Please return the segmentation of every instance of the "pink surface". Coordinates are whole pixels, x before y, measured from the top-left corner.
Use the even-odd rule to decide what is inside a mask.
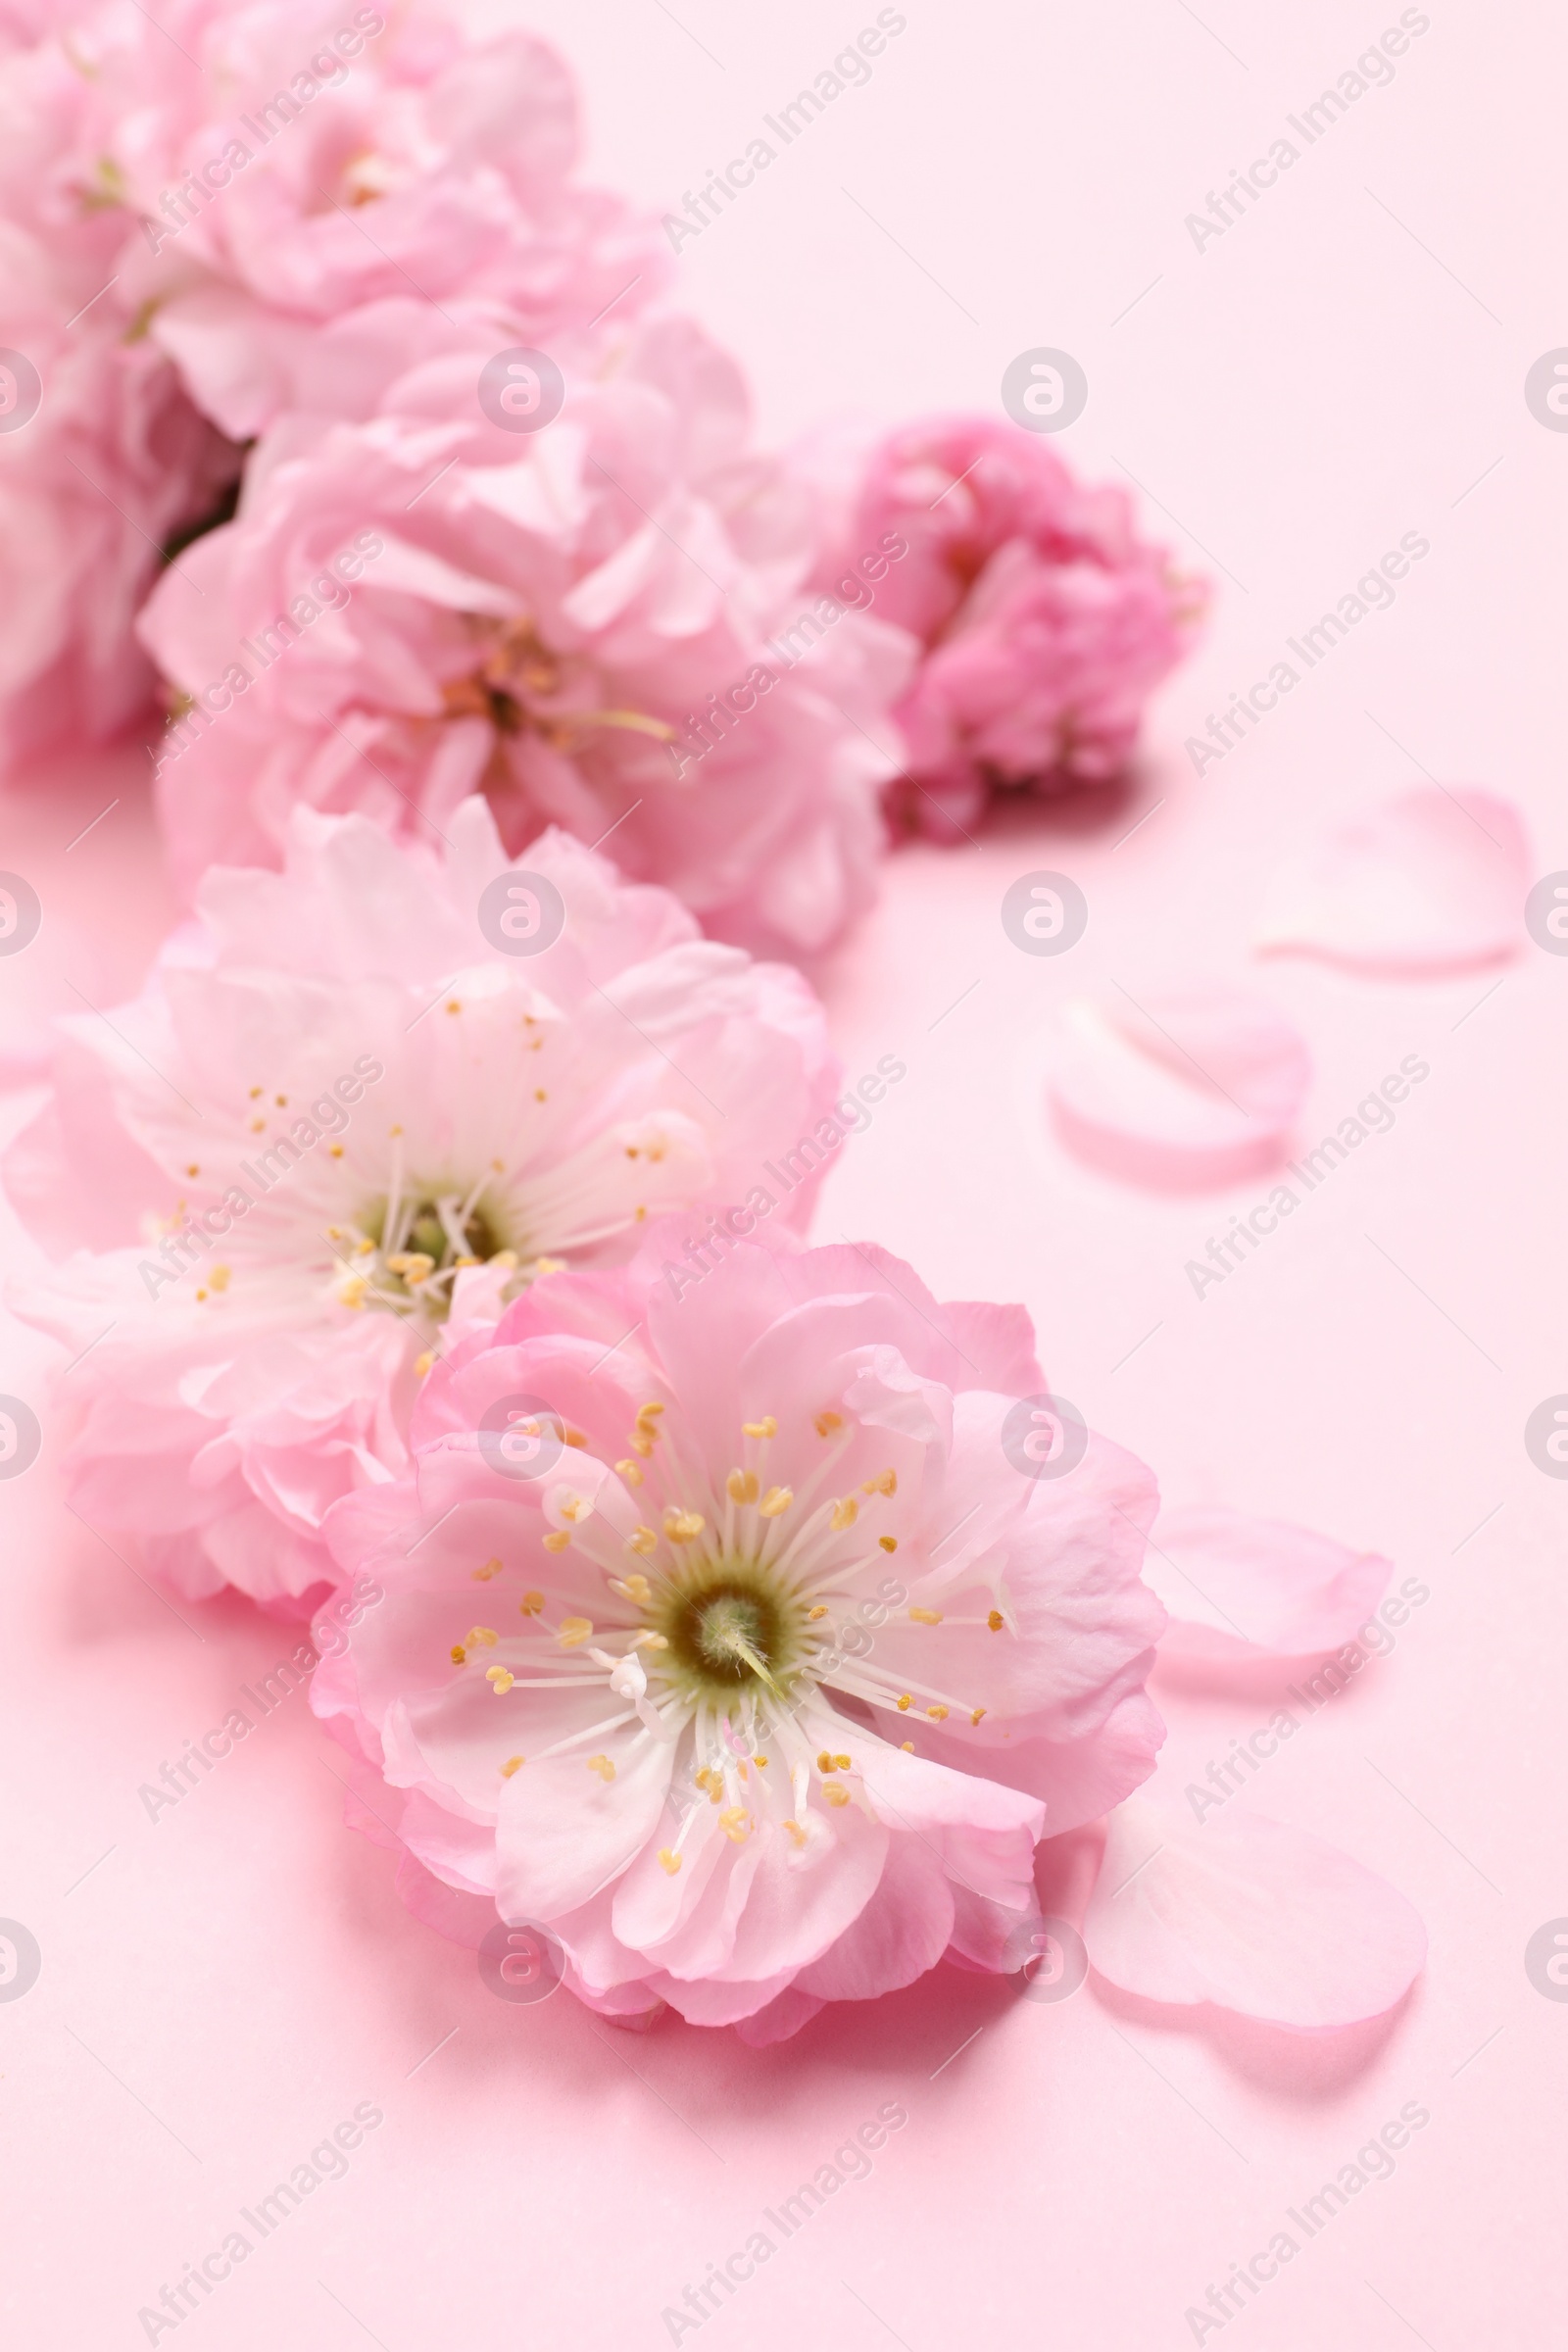
[[[1402,2008],[1374,2027],[1312,2040],[1084,1989],[1055,2005],[956,1971],[762,2053],[672,2023],[629,2038],[568,2002],[508,2007],[396,1898],[390,1857],[343,1827],[338,1757],[296,1693],[176,1805],[150,1821],[137,1791],[289,1651],[294,1636],[233,1601],[172,1611],[60,1503],[50,1453],[0,1495],[5,1544],[0,1907],[42,1946],[39,1982],[0,2010],[0,2181],[11,2242],[0,2305],[18,2346],[141,2344],[137,2310],[240,2227],[253,2251],[175,2332],[234,2351],[661,2346],[664,2312],[760,2228],[778,2250],[694,2336],[764,2347],[1059,2343],[1129,2352],[1193,2343],[1187,2310],[1284,2229],[1299,2251],[1218,2336],[1248,2352],[1544,2343],[1561,2331],[1560,2132],[1568,2013],[1526,1978],[1526,1941],[1568,1909],[1563,1838],[1561,1556],[1568,1495],[1524,1450],[1526,1417],[1567,1384],[1560,1078],[1568,963],[1538,952],[1442,981],[1373,981],[1248,947],[1273,870],[1322,821],[1432,776],[1504,791],[1525,810],[1538,874],[1568,864],[1558,732],[1564,441],[1525,409],[1525,370],[1559,340],[1561,25],[1534,8],[1505,23],[1446,12],[1237,224],[1197,252],[1182,220],[1397,19],[1333,1],[1292,28],[1242,5],[1045,13],[993,4],[928,10],[680,261],[683,295],[750,358],[772,428],[791,432],[830,406],[987,405],[1019,351],[1060,345],[1083,362],[1091,403],[1061,446],[1084,471],[1136,481],[1219,594],[1205,648],[1163,693],[1137,786],[1105,803],[998,821],[975,846],[900,853],[877,910],[819,978],[852,1078],[894,1052],[909,1068],[827,1184],[815,1237],[875,1234],[943,1295],[1024,1298],[1052,1377],[1092,1422],[1152,1463],[1173,1505],[1224,1502],[1385,1554],[1425,1592],[1393,1642],[1228,1800],[1340,1843],[1412,1898],[1432,1931],[1429,1968]],[[1309,1039],[1315,1074],[1298,1136],[1315,1143],[1409,1055],[1431,1075],[1243,1264],[1199,1298],[1183,1268],[1270,1187],[1172,1196],[1115,1183],[1065,1154],[1044,1105],[1046,1016],[1064,1000],[1201,976],[1260,988]],[[600,175],[667,202],[732,154],[871,19],[814,1],[754,27],[711,0],[582,14],[559,0],[534,12],[585,74]],[[170,912],[135,760],[0,803],[0,865],[24,872],[78,946],[56,968],[102,1005],[130,987]],[[1196,778],[1183,744],[1409,531],[1431,551],[1241,746]],[[1289,1701],[1268,1660],[1237,1696],[1192,1663],[1157,1679],[1175,1793]],[[1087,935],[1061,959],[1020,955],[1000,924],[1003,892],[1034,869],[1067,871],[1090,902]],[[267,2238],[239,2220],[366,2102],[385,2119]],[[891,2102],[908,2119],[791,2237],[764,2219]],[[1430,2119],[1313,2236],[1288,2218],[1410,2106]],[[8,1324],[0,1388],[43,1401],[48,1349]],[[43,967],[0,963],[6,1036]],[[7,1217],[7,1268],[33,1262]]]

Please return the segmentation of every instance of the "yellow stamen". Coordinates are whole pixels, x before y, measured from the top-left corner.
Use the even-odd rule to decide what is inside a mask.
[[[912,1695],[908,1693],[899,1695],[896,1703],[899,1711],[907,1711],[912,1703]]]
[[[724,1809],[719,1816],[719,1826],[730,1840],[738,1844],[745,1841],[751,1833],[752,1825],[751,1816],[745,1807],[738,1805]]]
[[[399,1251],[389,1256],[386,1261],[389,1271],[403,1278],[407,1287],[416,1288],[424,1282],[434,1270],[435,1260],[426,1253],[417,1251],[406,1252]]]
[[[494,1556],[484,1564],[471,1572],[473,1581],[489,1581],[503,1572],[503,1563],[499,1557]]]
[[[415,1368],[416,1375],[421,1378],[427,1376],[435,1360],[434,1350],[424,1350],[416,1358]]]
[[[525,1762],[525,1758],[519,1754],[507,1760],[501,1767],[503,1777],[511,1778]]]
[[[551,1553],[560,1553],[569,1546],[571,1540],[569,1530],[554,1530],[545,1534],[542,1540],[544,1548]]]
[[[597,1773],[603,1782],[608,1786],[615,1777],[616,1768],[613,1762],[605,1754],[599,1754],[587,1759],[587,1768]]]
[[[794,1498],[792,1490],[786,1487],[773,1486],[763,1495],[758,1507],[760,1515],[767,1518],[777,1517],[788,1509]]]
[[[826,1604],[815,1604],[808,1613],[808,1621],[818,1621],[829,1613]]]
[[[742,1423],[743,1431],[746,1436],[759,1439],[771,1439],[777,1433],[777,1422],[775,1416],[767,1415],[758,1421]]]
[[[689,1511],[683,1512],[673,1508],[664,1512],[663,1531],[667,1540],[676,1544],[683,1544],[694,1540],[704,1529],[706,1522],[701,1514]]]
[[[816,1416],[814,1425],[819,1436],[825,1438],[843,1426],[843,1417],[835,1411],[826,1410]]]
[[[943,1721],[947,1719],[950,1711],[945,1704],[935,1704],[927,1707],[926,1712],[928,1718],[934,1721]]]
[[[681,1867],[681,1856],[669,1847],[659,1849],[658,1859],[667,1875],[672,1877],[678,1873]]]
[[[523,1594],[519,1603],[520,1612],[526,1617],[532,1617],[541,1613],[545,1605],[545,1595],[536,1590],[529,1590]]]
[[[499,1641],[499,1634],[495,1630],[477,1626],[470,1629],[465,1639],[467,1647],[495,1646]]]
[[[735,1469],[728,1474],[726,1482],[726,1492],[731,1500],[741,1505],[756,1501],[760,1491],[758,1478],[755,1472]]]
[[[971,1726],[977,1726],[988,1711],[985,1707],[973,1709],[970,1716]]]
[[[989,1612],[987,1619],[988,1629],[994,1632],[1004,1630],[1004,1620],[1000,1611],[994,1609]]]
[[[592,1515],[593,1505],[589,1499],[580,1495],[570,1495],[560,1504],[562,1516],[574,1524],[579,1523]]]
[[[913,1753],[915,1752],[914,1742],[906,1740],[901,1743],[901,1748],[903,1752]]]
[[[862,1492],[868,1494],[875,1493],[879,1493],[887,1496],[893,1495],[897,1489],[897,1476],[895,1471],[890,1468],[862,1483]]]
[[[639,1464],[629,1457],[616,1462],[614,1466],[616,1473],[628,1484],[634,1487],[644,1484],[644,1474]]]
[[[850,1791],[839,1783],[830,1781],[823,1784],[823,1795],[829,1804],[836,1807],[842,1807],[850,1803]]]
[[[627,1547],[639,1555],[647,1555],[657,1547],[658,1538],[652,1529],[639,1525],[627,1542]]]
[[[835,1502],[831,1515],[830,1525],[833,1532],[841,1532],[854,1524],[858,1516],[858,1505],[855,1497],[850,1496]]]
[[[652,1598],[652,1588],[647,1578],[638,1572],[624,1579],[611,1579],[612,1588],[640,1607],[646,1607]]]
[[[466,1652],[462,1644],[453,1644],[450,1653],[451,1661],[456,1665],[462,1666],[466,1661]]]
[[[514,1677],[505,1667],[493,1666],[486,1670],[486,1679],[490,1681],[497,1695],[503,1694],[513,1687]]]
[[[578,1646],[591,1639],[594,1629],[592,1621],[582,1617],[564,1618],[558,1630],[557,1639],[561,1646],[567,1648]]]
[[[797,1849],[803,1848],[807,1842],[807,1834],[802,1825],[793,1819],[787,1819],[783,1825]]]
[[[943,1622],[942,1613],[920,1606],[912,1606],[908,1612],[910,1621],[918,1624],[935,1626]]]
[[[824,1774],[831,1773],[835,1767],[835,1759],[831,1752],[824,1750],[818,1753],[816,1760],[818,1770]]]
[[[898,1540],[891,1536],[885,1535],[878,1538],[879,1546],[886,1552],[893,1553],[898,1549]]]

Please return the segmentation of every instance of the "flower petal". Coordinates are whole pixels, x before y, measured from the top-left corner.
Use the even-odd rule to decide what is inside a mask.
[[[1299,1830],[1234,1808],[1197,1828],[1173,1808],[1136,1798],[1111,1816],[1101,1874],[1084,1922],[1085,1940],[1095,1969],[1119,1988],[1154,2001],[1184,2005],[1211,2002],[1268,2022],[1303,2030],[1335,2029],[1383,2013],[1400,1998],[1425,1962],[1426,1931],[1410,1903],[1381,1878],[1330,1843]]]
[[[1521,944],[1522,907],[1530,880],[1530,852],[1521,818],[1513,803],[1487,790],[1430,785],[1399,794],[1336,825],[1278,874],[1252,938],[1262,951],[1297,952],[1372,973],[1416,975],[1465,969],[1508,957]]]
[[[1291,1657],[1318,1654],[1350,1642],[1379,1606],[1392,1572],[1392,1564],[1378,1553],[1358,1553],[1323,1535],[1283,1522],[1254,1518],[1221,1505],[1166,1512],[1156,1524],[1145,1564],[1145,1578],[1164,1603],[1173,1621],[1164,1645],[1196,1655],[1235,1656],[1242,1647]]]
[[[1252,993],[1205,982],[1143,993],[1138,1004],[1124,994],[1099,1003],[1071,1000],[1056,1018],[1052,1034],[1048,1085],[1058,1132],[1077,1155],[1126,1180],[1157,1186],[1219,1184],[1264,1169],[1279,1159],[1282,1144],[1306,1096],[1312,1070],[1300,1033],[1265,999]]]

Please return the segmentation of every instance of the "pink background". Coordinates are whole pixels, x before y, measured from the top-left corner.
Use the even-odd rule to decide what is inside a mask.
[[[909,2122],[701,2331],[703,2343],[863,2349],[1021,2342],[1150,2352],[1194,2341],[1183,2314],[1411,2099],[1432,2117],[1397,2161],[1220,2332],[1243,2352],[1540,2345],[1557,2334],[1567,2012],[1526,1981],[1526,1939],[1568,1907],[1563,1836],[1566,1486],[1540,1475],[1521,1442],[1527,1413],[1567,1384],[1562,1085],[1566,963],[1537,953],[1444,984],[1376,984],[1249,954],[1248,930],[1277,858],[1322,818],[1431,775],[1507,791],[1528,813],[1538,873],[1568,864],[1560,727],[1565,439],[1541,429],[1521,398],[1527,367],[1563,341],[1562,22],[1432,0],[1430,30],[1239,224],[1198,254],[1182,221],[1399,16],[1365,0],[1287,13],[1247,0],[1102,0],[1098,8],[911,0],[889,51],[680,261],[682,296],[750,361],[767,431],[786,436],[832,408],[993,407],[1004,365],[1031,345],[1065,346],[1088,369],[1091,405],[1061,445],[1087,473],[1144,484],[1148,515],[1219,588],[1207,643],[1155,708],[1143,773],[1112,806],[997,825],[978,847],[898,854],[879,908],[820,978],[852,1077],[895,1052],[909,1073],[843,1155],[816,1231],[877,1236],[949,1295],[1025,1298],[1054,1380],[1101,1426],[1153,1463],[1172,1501],[1223,1499],[1386,1551],[1431,1589],[1396,1643],[1234,1799],[1337,1840],[1404,1888],[1431,1925],[1430,1968],[1398,2014],[1364,2033],[1309,2042],[1082,1991],[1056,2007],[955,1971],[866,2009],[841,2008],[769,2054],[670,2022],[640,2039],[606,2029],[566,1998],[512,2009],[397,1901],[388,1857],[343,1828],[336,1754],[295,1697],[156,1825],[136,1791],[287,1649],[285,1632],[233,1603],[173,1612],[60,1502],[51,1450],[1,1497],[1,1908],[39,1938],[42,1978],[0,2013],[0,2190],[11,2247],[0,2298],[8,2343],[101,2348],[145,2341],[136,2314],[367,2099],[385,2122],[178,2331],[236,2352],[662,2346],[662,2314],[889,2099]],[[1317,1072],[1301,1134],[1314,1141],[1412,1052],[1431,1080],[1233,1279],[1197,1301],[1182,1266],[1262,1191],[1165,1199],[1093,1176],[1059,1149],[1041,1108],[1041,1028],[1063,994],[1201,972],[1258,982],[1310,1037]],[[836,0],[738,13],[716,0],[535,7],[585,78],[595,172],[662,206],[729,158],[877,12]],[[7,1035],[36,1002],[125,994],[170,913],[136,759],[103,761],[0,804],[0,858],[41,891],[46,930],[0,977]],[[1183,741],[1409,530],[1432,553],[1244,746],[1195,779]],[[1089,896],[1090,932],[1061,962],[1017,954],[997,917],[1006,884],[1038,865],[1065,867]],[[1180,1688],[1158,1685],[1182,1780],[1269,1714],[1270,1701]],[[44,1401],[48,1349],[8,1325],[0,1387]],[[7,1269],[31,1262],[7,1216]]]

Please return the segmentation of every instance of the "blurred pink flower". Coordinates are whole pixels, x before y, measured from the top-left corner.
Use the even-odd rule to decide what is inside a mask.
[[[909,556],[893,566],[876,596],[878,614],[913,632],[923,654],[899,714],[906,744],[906,770],[891,795],[896,813],[911,827],[947,840],[976,820],[993,790],[1057,791],[1065,782],[1105,780],[1123,768],[1136,741],[1145,703],[1184,651],[1202,604],[1200,587],[1176,575],[1164,551],[1136,536],[1129,497],[1117,487],[1084,488],[1039,437],[1013,424],[981,416],[939,416],[903,425],[873,450],[851,500],[825,579],[891,529],[908,543]]]
[[[868,900],[883,836],[877,796],[898,760],[888,707],[906,673],[906,638],[804,588],[813,541],[806,495],[777,465],[749,451],[747,394],[734,365],[686,320],[645,328],[623,366],[602,380],[569,381],[564,413],[544,430],[519,434],[487,420],[474,394],[481,355],[465,336],[427,335],[433,356],[395,384],[368,423],[288,418],[253,454],[238,518],[191,547],[150,602],[141,629],[170,682],[196,705],[160,760],[161,808],[177,872],[188,889],[211,860],[273,861],[293,805],[364,808],[393,832],[430,834],[466,793],[485,792],[511,849],[553,820],[591,844],[611,836],[622,869],[674,890],[714,935],[797,954],[823,948]],[[361,551],[352,596],[326,568],[348,548]]]
[[[1033,1957],[1035,1840],[1104,1810],[1147,1777],[1163,1732],[1143,1687],[1163,1614],[1138,1576],[1156,1490],[1141,1463],[1097,1437],[1062,1478],[1035,1477],[1008,1437],[1018,1396],[1043,1387],[1022,1308],[937,1302],[906,1264],[858,1245],[796,1253],[767,1240],[714,1238],[699,1275],[673,1222],[623,1271],[543,1279],[488,1333],[460,1341],[420,1396],[408,1473],[336,1506],[326,1530],[340,1567],[383,1595],[313,1683],[313,1705],[383,1774],[422,1911],[462,1935],[489,1910],[557,1938],[572,1990],[601,2012],[636,2020],[666,2002],[694,2024],[741,2023],[756,2041],[790,2034],[826,2000],[870,1998],[920,1976],[946,1953],[998,1972]],[[509,1413],[532,1403],[533,1459],[508,1461],[496,1437]]]
[[[88,84],[53,44],[0,56],[0,280],[6,291],[0,357],[0,541],[10,553],[0,582],[0,767],[8,768],[66,740],[105,741],[150,705],[155,672],[133,634],[133,616],[157,574],[165,543],[209,511],[238,470],[238,454],[197,414],[169,359],[128,324],[112,283],[125,224],[61,163],[84,131]]]
[[[575,184],[581,138],[572,77],[553,50],[520,29],[477,37],[448,0],[379,7],[336,0],[166,0],[158,13],[87,6],[52,46],[86,93],[59,169],[75,175],[116,235],[117,304],[176,360],[200,407],[236,439],[256,435],[282,408],[343,397],[349,415],[361,387],[346,370],[311,366],[313,342],[327,326],[353,340],[360,316],[388,301],[426,319],[457,304],[499,324],[496,348],[575,336],[613,303],[622,318],[656,292],[666,271],[653,223],[636,220],[621,200]]]
[[[518,345],[576,345],[602,313],[612,333],[660,287],[665,269],[654,231],[615,198],[575,184],[579,132],[572,81],[555,54],[521,31],[474,39],[444,0],[381,10],[344,0],[162,0],[156,12],[121,5],[17,6],[0,13],[0,273],[7,289],[3,343],[36,372],[42,397],[31,420],[10,426],[31,380],[0,362],[0,535],[29,558],[0,588],[0,763],[67,739],[106,739],[148,708],[155,679],[130,626],[167,548],[209,522],[240,469],[236,448],[290,406],[349,416],[368,414],[385,384],[460,318],[487,355]]]
[[[318,1525],[333,1499],[401,1471],[408,1417],[427,1364],[550,1262],[602,1263],[627,1251],[642,1220],[706,1199],[736,1200],[827,1118],[838,1078],[819,1005],[798,974],[708,941],[666,893],[622,885],[607,862],[556,833],[529,850],[532,900],[493,910],[513,888],[489,813],[474,800],[449,814],[446,856],[398,848],[364,817],[295,816],[284,874],[216,870],[198,895],[199,920],[172,939],[136,1003],[65,1021],[51,1102],[5,1155],[11,1200],[52,1253],[75,1252],[13,1302],[77,1358],[58,1392],[75,1433],[66,1459],[72,1502],[93,1526],[140,1538],[150,1563],[194,1598],[229,1583],[270,1604],[316,1595],[333,1576]],[[816,1184],[808,1173],[780,1207],[781,1224],[805,1218]]]

